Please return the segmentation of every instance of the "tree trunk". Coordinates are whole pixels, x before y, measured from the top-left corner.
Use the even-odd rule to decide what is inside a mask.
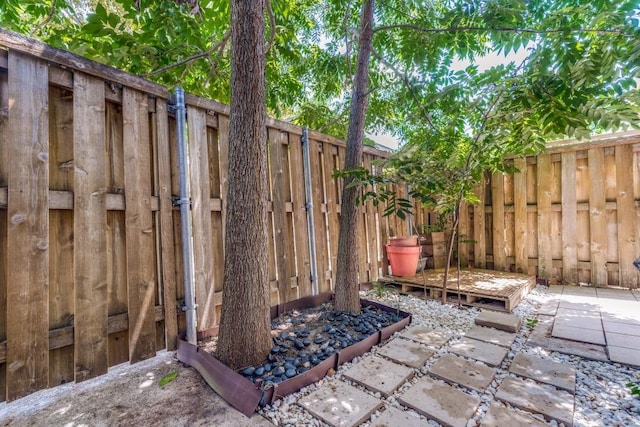
[[[359,257],[358,243],[359,229],[358,212],[356,200],[359,188],[347,188],[351,178],[345,178],[344,189],[341,201],[341,209],[335,292],[336,292],[335,305],[336,310],[360,312],[358,269]],[[365,0],[362,6],[358,51],[357,67],[351,103],[350,116],[344,169],[361,166],[362,162],[365,116],[367,108],[367,95],[369,64],[372,49],[374,0]]]
[[[234,368],[258,364],[265,360],[272,345],[270,330],[267,229],[267,170],[265,72],[264,0],[247,1],[233,0],[231,6],[231,33],[232,45],[231,68],[231,89],[228,188],[226,216],[225,249],[222,311],[217,352],[218,358],[229,367]]]

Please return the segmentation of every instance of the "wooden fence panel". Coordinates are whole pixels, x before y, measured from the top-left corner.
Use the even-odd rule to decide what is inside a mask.
[[[9,110],[8,77],[7,69],[8,63],[8,56],[6,52],[0,50],[0,172],[0,403],[6,400],[6,363],[2,363],[2,360],[6,361],[7,319],[7,272],[8,268],[7,259],[8,244],[7,233],[7,211],[8,161],[9,138],[8,115]]]
[[[177,294],[176,258],[174,253],[173,216],[171,178],[172,167],[170,158],[171,146],[171,141],[176,141],[175,133],[171,134],[169,130],[167,103],[167,99],[157,98],[156,103],[156,110],[153,116],[154,125],[150,129],[155,130],[154,139],[154,162],[157,173],[156,187],[154,191],[160,202],[156,221],[160,226],[160,251],[159,258],[161,263],[162,297],[162,304],[164,308],[164,338],[167,350],[171,351],[177,348],[178,325],[176,304]]]
[[[8,343],[6,360],[7,370],[7,400],[13,400],[48,386],[49,354],[48,316],[49,312],[49,175],[48,65],[44,61],[11,51],[8,58],[8,97],[10,102],[8,132],[10,142],[8,149],[8,221],[7,242],[14,242],[7,254],[7,331]]]
[[[206,121],[206,111],[199,108],[190,106],[188,115],[189,163],[191,169],[190,182],[192,205],[193,246],[194,254],[194,267],[195,293],[198,317],[197,321],[199,330],[205,330],[213,328],[216,324],[214,304],[214,289],[213,284],[211,222],[209,164],[207,128]]]
[[[484,181],[477,186],[476,195],[478,196],[479,202],[473,206],[474,252],[474,266],[477,268],[485,268],[486,264],[486,242],[485,231],[486,227],[485,206],[485,191],[486,187]]]
[[[567,152],[562,154],[562,243],[563,247],[562,266],[563,282],[571,284],[577,284],[578,277],[577,272],[577,205],[576,182],[576,152]]]
[[[328,225],[326,219],[326,206],[324,182],[323,162],[322,160],[324,147],[324,143],[316,140],[310,139],[309,146],[311,161],[311,170],[313,202],[316,249],[318,290],[321,292],[329,292],[333,290],[331,278],[328,238],[327,233]]]
[[[285,186],[286,181],[284,173],[284,149],[282,141],[282,134],[279,129],[268,128],[269,161],[269,169],[272,185],[272,190],[271,195],[276,261],[278,301],[283,303],[290,300],[291,286],[291,272],[289,269],[289,249],[293,243],[288,232],[287,211],[288,188]]]
[[[506,270],[507,265],[506,260],[505,237],[505,205],[504,178],[502,173],[493,173],[491,179],[491,188],[492,216],[493,220],[492,227],[493,255],[493,268],[501,271]]]
[[[70,209],[49,209],[49,329],[72,329],[74,325],[75,302],[74,297],[74,212]],[[74,187],[74,175],[73,128],[74,116],[73,99],[70,90],[49,86],[49,115],[50,119],[49,152],[49,189],[59,194],[72,194]],[[50,339],[49,368],[49,387],[73,381],[75,376],[74,347],[73,343],[53,349]]]
[[[294,234],[296,265],[296,273],[298,280],[299,297],[312,295],[310,276],[311,276],[310,257],[309,236],[307,226],[307,219],[306,198],[305,194],[302,145],[300,136],[294,134],[290,134],[289,139],[290,161],[290,168],[292,187],[292,204],[294,227]]]
[[[549,154],[543,154],[538,156],[537,167],[537,222],[538,254],[538,265],[537,276],[544,279],[550,279],[552,275],[552,248],[551,238],[552,228],[551,223],[552,219],[551,214],[552,174],[551,158]]]
[[[528,274],[529,270],[528,261],[528,249],[527,245],[528,235],[528,223],[527,202],[526,198],[527,194],[527,168],[526,159],[516,159],[514,165],[519,172],[514,175],[514,243],[515,271],[521,273]]]
[[[339,195],[338,180],[333,177],[333,174],[336,169],[341,169],[342,165],[339,164],[338,151],[338,147],[324,143],[324,147],[322,155],[324,176],[322,178],[326,187],[326,211],[328,228],[327,232],[328,240],[328,249],[330,253],[329,262],[331,273],[331,282],[335,283],[336,273],[339,230],[339,210],[340,200]]]
[[[79,237],[74,243],[75,318],[74,322],[75,378],[77,382],[86,380],[106,373],[108,366],[108,326],[107,283],[103,273],[107,269],[106,250],[106,181],[104,148],[105,138],[105,113],[104,82],[100,79],[76,73],[74,77],[73,111],[74,119],[73,123],[74,209],[74,235]]]
[[[601,286],[607,286],[607,235],[606,212],[605,186],[603,181],[605,167],[604,162],[604,152],[602,148],[592,148],[588,150],[588,160],[590,191],[589,202],[590,224],[591,271],[591,283]]]
[[[620,286],[627,286],[633,288],[638,288],[638,273],[633,264],[634,259],[640,254],[639,238],[636,225],[637,219],[636,207],[634,199],[633,180],[629,179],[629,172],[633,170],[633,151],[631,145],[620,145],[615,148],[615,156],[617,191],[616,197],[617,227],[617,243]]]
[[[156,270],[152,229],[151,194],[151,156],[149,142],[149,123],[147,94],[124,87],[122,108],[124,118],[123,129],[125,180],[127,270],[129,337],[129,361],[134,362],[146,359],[155,355],[156,349],[155,314]]]

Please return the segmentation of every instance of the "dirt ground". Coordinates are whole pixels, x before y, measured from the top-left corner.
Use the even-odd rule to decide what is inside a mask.
[[[159,352],[157,357],[134,365],[124,364],[111,368],[107,375],[77,384],[70,383],[56,388],[41,391],[10,403],[0,403],[0,426],[153,426],[268,426],[273,425],[258,415],[248,418],[231,407],[214,392],[194,369],[185,366],[175,358],[174,352]],[[178,377],[161,388],[158,384],[161,378],[173,372],[178,372]]]

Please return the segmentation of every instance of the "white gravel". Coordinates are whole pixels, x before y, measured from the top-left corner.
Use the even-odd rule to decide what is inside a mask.
[[[513,314],[523,319],[524,326],[519,332],[513,345],[491,384],[484,393],[465,390],[481,399],[481,403],[473,418],[468,422],[469,427],[479,425],[494,398],[497,388],[509,374],[508,369],[512,359],[519,352],[535,355],[542,358],[571,364],[577,371],[574,420],[574,426],[640,426],[640,399],[633,397],[626,384],[630,382],[640,383],[640,370],[626,365],[589,360],[525,345],[533,326],[527,326],[527,319],[535,319],[538,306],[547,300],[546,287],[538,286],[514,309]],[[412,313],[412,325],[421,325],[450,334],[453,338],[429,359],[425,367],[416,371],[416,375],[400,387],[395,393],[384,400],[383,407],[372,415],[374,419],[381,414],[384,407],[391,406],[410,412],[416,417],[427,420],[416,413],[401,406],[398,402],[398,397],[420,378],[427,374],[429,367],[443,355],[448,353],[449,346],[473,326],[475,317],[479,314],[480,309],[448,304],[443,306],[439,301],[422,299],[411,295],[401,295],[394,291],[389,291],[379,298],[371,291],[360,293],[365,298],[381,302],[388,306]],[[301,398],[327,382],[344,381],[370,394],[376,395],[357,384],[347,381],[342,374],[361,358],[356,358],[350,363],[342,365],[333,377],[326,377],[322,380],[261,409],[259,413],[276,425],[289,425],[322,426],[327,425],[316,419],[297,403]],[[362,357],[377,353],[379,347],[375,347]],[[438,426],[436,422],[429,420],[429,425]],[[558,426],[558,422],[552,421],[547,424]],[[369,421],[362,425],[369,426]]]

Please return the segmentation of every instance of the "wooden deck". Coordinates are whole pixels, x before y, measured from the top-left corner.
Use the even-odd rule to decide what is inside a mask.
[[[535,276],[516,273],[489,270],[473,269],[466,269],[460,271],[460,298],[463,305],[477,306],[494,310],[511,312],[536,284]],[[401,285],[403,292],[424,291],[425,287],[430,298],[440,298],[442,294],[443,269],[437,270],[427,270],[412,277],[404,277],[388,276],[378,279],[382,282]],[[458,296],[457,279],[457,272],[452,268],[448,279],[447,296],[448,301],[452,302],[457,301]]]

